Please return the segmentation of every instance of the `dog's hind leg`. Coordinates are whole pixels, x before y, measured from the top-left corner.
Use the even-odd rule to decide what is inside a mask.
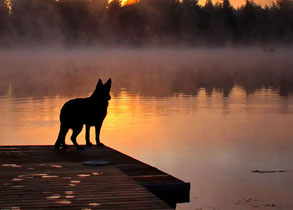
[[[98,123],[95,125],[96,137],[96,144],[99,148],[100,147],[104,146],[104,144],[100,142],[100,132],[103,121],[102,119],[102,121]]]
[[[67,133],[69,129],[69,128],[65,126],[61,123],[60,127],[60,131],[59,132],[58,137],[54,146],[55,149],[58,149],[61,145],[64,149],[65,148],[68,146],[65,143],[65,138]]]
[[[92,146],[92,143],[90,141],[90,125],[87,125],[86,123],[86,135],[85,133],[86,137],[85,135],[86,141],[86,146]]]
[[[71,138],[72,141],[77,150],[83,150],[83,147],[79,146],[76,141],[76,137],[78,136],[82,129],[83,125],[81,124],[82,125],[78,125],[73,128],[72,127],[73,131]]]

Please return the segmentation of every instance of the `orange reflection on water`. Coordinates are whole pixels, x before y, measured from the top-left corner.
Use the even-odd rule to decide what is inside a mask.
[[[258,174],[252,174],[250,170],[290,170],[293,164],[292,149],[293,98],[289,96],[285,98],[279,96],[271,90],[260,90],[248,96],[243,89],[234,88],[228,97],[224,97],[223,93],[206,91],[202,88],[195,97],[178,93],[168,97],[148,97],[137,94],[131,94],[125,90],[112,95],[112,99],[109,104],[108,113],[101,130],[101,141],[106,144],[127,154],[154,166],[186,181],[191,181],[191,203],[186,206],[179,206],[178,209],[193,209],[211,206],[215,209],[219,207],[227,209],[245,209],[241,202],[238,206],[234,205],[244,199],[252,198],[259,201],[262,206],[268,203],[273,203],[287,205],[292,191],[290,187],[293,183],[292,175],[284,173],[264,177]],[[28,145],[35,144],[54,145],[59,129],[59,113],[63,104],[74,96],[56,96],[52,97],[26,98],[0,97],[0,144],[5,145]],[[85,134],[84,129],[77,139],[80,144],[85,144]],[[95,139],[94,129],[91,129],[91,142]],[[66,141],[70,144],[69,133]]]
[[[186,96],[179,94],[169,97],[156,98],[152,97],[143,97],[138,94],[130,94],[125,90],[120,91],[118,95],[113,97],[109,104],[108,113],[103,125],[101,133],[101,139],[104,143],[118,146],[123,145],[128,149],[132,147],[136,148],[140,145],[155,145],[150,139],[156,139],[162,141],[168,140],[168,134],[178,129],[191,127],[189,132],[195,134],[192,130],[194,126],[209,130],[214,122],[220,122],[226,116],[231,116],[236,120],[243,120],[247,116],[247,112],[253,111],[262,112],[269,110],[277,111],[286,113],[291,111],[291,107],[288,102],[280,100],[276,97],[272,91],[263,91],[247,97],[244,91],[240,89],[233,89],[229,97],[224,97],[220,94],[214,93],[211,97],[202,89],[196,97]],[[5,145],[29,145],[34,144],[53,145],[59,130],[59,116],[60,110],[63,104],[73,96],[65,97],[56,96],[54,97],[44,97],[36,98],[28,97],[24,98],[2,97],[0,105],[1,114],[0,125],[1,130],[0,137],[0,144]],[[78,143],[85,144],[84,138],[85,134],[84,129],[78,137]],[[91,128],[91,140],[94,142],[95,136],[94,128]],[[213,126],[214,130],[221,129],[221,126]],[[213,119],[208,125],[203,121]],[[67,137],[67,142],[70,143],[69,137],[70,132]],[[175,126],[178,121],[177,127],[169,127]],[[186,119],[190,120],[186,124]]]

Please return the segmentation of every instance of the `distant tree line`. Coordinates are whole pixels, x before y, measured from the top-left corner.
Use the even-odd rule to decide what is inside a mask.
[[[99,44],[109,46],[117,44],[135,46],[155,45],[174,46],[182,45],[191,46],[201,46],[208,45],[223,46],[229,44],[240,45],[244,44],[293,43],[293,0],[278,0],[270,6],[261,7],[252,1],[248,0],[242,7],[235,9],[228,0],[213,4],[211,0],[207,0],[204,6],[200,6],[197,0],[141,0],[139,3],[121,7],[121,0],[114,0],[109,3],[105,0],[11,0],[11,5],[7,5],[8,0],[0,0],[0,46],[36,45],[43,44],[63,44],[70,46],[78,44],[85,45]]]

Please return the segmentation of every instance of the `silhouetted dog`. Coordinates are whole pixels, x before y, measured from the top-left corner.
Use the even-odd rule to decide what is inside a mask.
[[[103,121],[106,116],[107,112],[108,102],[111,98],[110,94],[111,82],[111,78],[103,85],[101,79],[99,79],[95,90],[91,96],[87,98],[79,98],[70,100],[65,103],[62,108],[60,114],[60,122],[61,122],[59,134],[54,147],[56,149],[60,147],[65,148],[68,146],[65,143],[65,138],[68,131],[71,128],[73,131],[71,139],[75,147],[79,150],[83,150],[83,147],[79,146],[76,141],[76,138],[81,131],[85,123],[86,127],[86,146],[92,146],[90,139],[90,126],[95,126],[96,134],[96,140],[97,146],[103,146],[99,139],[100,131]]]

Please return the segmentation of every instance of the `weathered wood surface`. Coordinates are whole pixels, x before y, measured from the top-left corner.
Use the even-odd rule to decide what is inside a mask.
[[[113,166],[105,166],[99,167],[85,166],[78,163],[61,163],[59,164],[21,164],[14,167],[2,165],[0,175],[1,182],[0,191],[0,205],[2,209],[81,209],[171,209],[170,207],[144,188],[124,174],[118,169]]]
[[[15,147],[0,147],[0,179],[1,183],[0,190],[0,204],[1,208],[5,208],[20,207],[20,209],[30,209],[34,208],[51,209],[53,208],[70,209],[173,209],[147,190],[143,186],[150,190],[168,203],[174,207],[177,202],[188,201],[189,195],[190,185],[157,169],[132,158],[108,147],[95,148],[97,147],[88,148],[84,151],[77,151],[72,147],[65,150],[53,150],[51,146],[19,146]],[[103,160],[112,163],[107,166],[84,166],[81,162],[90,160]],[[66,191],[74,191],[74,194],[65,194]],[[18,164],[16,165],[4,165],[6,164]],[[71,181],[81,181],[77,183]],[[54,195],[59,198],[54,199]]]

